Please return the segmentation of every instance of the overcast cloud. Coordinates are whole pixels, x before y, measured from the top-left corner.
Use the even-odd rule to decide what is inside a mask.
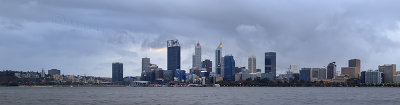
[[[338,68],[346,66],[349,59],[356,58],[361,59],[362,70],[377,69],[377,65],[388,64],[399,64],[400,60],[400,0],[394,0],[0,0],[0,70],[6,70],[39,71],[43,68],[48,69],[61,69],[63,74],[104,76],[111,77],[111,62],[124,62],[124,76],[140,75],[141,69],[141,57],[151,57],[151,62],[158,65],[162,68],[166,68],[166,40],[178,39],[182,47],[182,69],[190,69],[195,42],[199,41],[203,47],[203,59],[215,59],[214,51],[220,42],[223,42],[223,54],[233,54],[239,66],[247,66],[247,58],[251,55],[257,55],[257,68],[263,69],[264,53],[270,51],[277,51],[278,73],[286,71],[290,64],[297,64],[301,67],[322,67],[331,62],[337,62]]]

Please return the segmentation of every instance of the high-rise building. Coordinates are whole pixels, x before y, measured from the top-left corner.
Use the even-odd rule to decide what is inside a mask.
[[[57,69],[50,69],[52,70],[48,70],[48,74],[51,75],[61,75],[61,71]]]
[[[336,63],[334,62],[330,63],[329,63],[327,67],[327,79],[334,79],[336,75]]]
[[[226,55],[224,58],[224,81],[235,81],[235,61],[232,55]]]
[[[311,81],[317,81],[322,80],[327,78],[327,72],[326,68],[311,68],[311,74],[312,76]]]
[[[381,75],[382,77],[382,72],[377,71],[379,70],[372,71],[374,70],[367,70],[369,71],[364,71],[362,72],[360,77],[363,83],[370,84],[375,84],[382,83],[382,79]]]
[[[310,81],[311,79],[311,68],[303,68],[298,72],[300,72],[299,76],[299,80],[302,81]]]
[[[208,59],[207,59],[203,61],[202,64],[202,68],[205,68],[207,72],[210,72],[208,73],[212,72],[212,61]]]
[[[256,73],[256,57],[254,56],[250,56],[248,59],[248,68],[251,74],[252,73]]]
[[[195,47],[195,52],[193,56],[193,60],[192,65],[193,68],[201,68],[201,63],[202,65],[201,58],[201,47],[199,42],[198,42]]]
[[[221,73],[221,76],[224,77],[224,72],[225,74],[224,69],[225,65],[224,61],[224,57],[221,57],[221,65],[220,69]]]
[[[179,43],[178,40],[168,40],[167,43],[167,48],[168,46],[167,51],[168,49],[167,54],[167,70],[172,70],[174,75],[176,70],[180,70],[181,68],[181,61],[180,63],[181,57],[181,48]]]
[[[150,67],[151,63],[150,62],[150,58],[149,58],[145,57],[147,58],[142,58],[142,73],[148,71],[150,71]]]
[[[349,67],[359,67],[360,68],[361,67],[360,63],[360,59],[351,59],[347,62],[349,62],[348,66],[349,64]]]
[[[384,83],[393,83],[394,81],[394,80],[393,76],[396,75],[396,64],[385,64],[387,65],[380,66],[378,67],[380,72],[383,72],[384,76],[383,79],[384,77]]]
[[[360,59],[351,59],[347,62],[349,62],[349,67],[356,67],[356,71],[355,71],[358,78],[360,75],[361,69],[360,71],[361,67],[361,63]]]
[[[112,82],[115,83],[119,82],[123,82],[123,63],[115,62],[116,63],[112,63]]]
[[[217,48],[215,52],[215,71],[217,76],[219,76],[223,73],[221,73],[222,69],[221,71],[222,67],[222,63],[221,65],[222,61],[221,58],[222,60],[222,43],[220,43]]]
[[[144,81],[153,81],[155,77],[154,77],[155,75],[153,71],[151,70],[151,66],[155,66],[150,63],[150,58],[145,57],[147,58],[142,58],[142,67],[141,80]]]
[[[274,79],[276,76],[276,52],[266,52],[265,55],[265,73],[270,73],[273,77]]]

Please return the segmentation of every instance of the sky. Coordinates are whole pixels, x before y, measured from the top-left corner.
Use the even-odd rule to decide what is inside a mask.
[[[111,62],[124,62],[124,76],[139,76],[141,71],[141,58],[146,57],[151,58],[151,63],[156,64],[160,67],[166,69],[167,60],[166,51],[167,40],[178,39],[181,45],[181,54],[182,69],[188,70],[191,66],[195,43],[199,42],[202,46],[203,59],[215,60],[215,50],[221,41],[223,45],[223,55],[233,55],[237,66],[247,66],[247,58],[254,54],[257,58],[257,68],[264,70],[264,52],[277,52],[277,73],[284,73],[291,64],[296,64],[300,67],[325,67],[331,62],[336,62],[338,70],[342,67],[347,67],[349,59],[357,58],[361,60],[362,70],[377,69],[378,65],[389,64],[400,64],[400,0],[394,0],[0,0],[0,70],[40,71],[44,69],[60,69],[62,74],[77,75],[86,75],[111,77]]]

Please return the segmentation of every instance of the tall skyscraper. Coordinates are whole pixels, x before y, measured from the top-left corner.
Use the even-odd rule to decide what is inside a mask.
[[[150,62],[150,58],[149,58],[145,57],[147,58],[142,58],[142,73],[148,71],[150,71],[150,67],[151,63]]]
[[[232,55],[226,55],[224,58],[224,81],[235,81],[235,61]]]
[[[223,73],[221,73],[222,65],[221,66],[222,60],[221,61],[222,57],[222,43],[220,43],[215,52],[215,71],[218,76],[219,76]]]
[[[119,82],[123,82],[123,64],[118,62],[114,62],[116,63],[112,63],[112,82],[115,83]]]
[[[265,73],[268,73],[272,75],[274,79],[276,76],[276,52],[266,52],[265,55]]]
[[[202,64],[201,59],[201,47],[199,42],[198,42],[195,47],[195,54],[193,56],[193,60],[192,64],[193,62],[192,67],[194,68],[198,68],[196,69],[201,68],[202,65],[200,64]]]
[[[208,73],[212,72],[212,61],[208,59],[207,59],[203,61],[202,64],[202,68],[205,68],[207,72],[210,72]]]
[[[361,63],[360,59],[351,59],[347,62],[349,62],[349,67],[356,67],[356,71],[355,71],[357,76],[359,77],[361,74],[360,75],[361,71],[360,68],[361,70]]]
[[[329,63],[327,67],[327,79],[334,79],[336,75],[336,63],[334,62],[330,63]]]
[[[385,64],[387,65],[380,66],[378,67],[380,72],[383,72],[384,76],[383,79],[384,77],[384,81],[382,82],[387,83],[394,83],[394,79],[393,76],[396,75],[396,64]]]
[[[181,61],[180,63],[181,57],[181,51],[180,47],[181,48],[179,43],[178,40],[168,40],[167,43],[167,48],[168,46],[167,51],[168,49],[167,54],[167,70],[172,70],[174,74],[176,70],[180,70],[181,68]]]
[[[248,59],[248,68],[251,74],[252,73],[256,73],[256,57],[254,56],[250,56]]]

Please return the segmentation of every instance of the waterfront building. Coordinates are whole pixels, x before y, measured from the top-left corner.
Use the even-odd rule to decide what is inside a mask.
[[[48,70],[48,74],[51,75],[61,75],[61,70],[55,69],[50,69],[52,70]]]
[[[343,67],[342,66],[341,71],[342,76],[347,76],[349,78],[358,78],[357,69],[357,67]]]
[[[201,59],[201,47],[199,42],[198,42],[195,47],[195,52],[192,59],[193,60],[192,65],[193,68],[201,68],[202,64]]]
[[[235,81],[235,70],[234,72],[235,65],[235,61],[232,55],[226,55],[224,58],[224,81]]]
[[[394,78],[393,77],[396,73],[396,64],[385,64],[387,65],[383,65],[378,67],[380,72],[383,72],[384,76],[383,79],[384,77],[384,83],[392,83],[394,82]]]
[[[361,65],[361,61],[358,59],[350,59],[348,62],[348,67],[343,67],[341,68],[341,72],[342,76],[348,76],[350,78],[359,78],[361,71],[360,73]]]
[[[274,79],[276,76],[276,52],[266,52],[265,55],[265,73],[268,73],[272,75]]]
[[[172,70],[172,75],[176,70],[180,70],[181,68],[181,47],[178,41],[179,40],[168,40],[167,43],[167,70]]]
[[[250,72],[251,73],[256,73],[256,57],[254,56],[249,56],[248,61],[248,68]]]
[[[311,81],[319,81],[323,80],[327,78],[327,72],[326,68],[311,68]]]
[[[175,76],[174,79],[176,81],[181,82],[185,82],[186,78],[186,74],[185,70],[176,70],[176,71],[174,75]]]
[[[217,48],[215,52],[215,71],[217,76],[223,75],[222,74],[222,43],[220,43]]]
[[[369,71],[364,71],[361,73],[361,77],[360,77],[363,83],[370,84],[377,84],[382,83],[382,79],[381,75],[382,77],[382,72],[380,72],[377,70],[372,71],[374,70],[367,70]]]
[[[310,81],[311,79],[311,68],[303,68],[298,72],[300,72],[299,76],[299,80],[302,81]]]
[[[112,82],[115,83],[119,82],[123,82],[123,63],[115,62],[116,63],[112,63]]]
[[[172,70],[164,70],[163,73],[163,80],[166,82],[173,81],[174,79],[174,71]]]
[[[334,79],[336,75],[336,62],[332,62],[328,64],[327,69],[327,79]]]
[[[155,74],[154,78],[155,76],[154,80],[157,81],[162,81],[163,79],[163,74],[164,70],[154,70],[154,76]]]
[[[394,82],[395,83],[400,83],[400,74],[395,75],[393,76]]]

